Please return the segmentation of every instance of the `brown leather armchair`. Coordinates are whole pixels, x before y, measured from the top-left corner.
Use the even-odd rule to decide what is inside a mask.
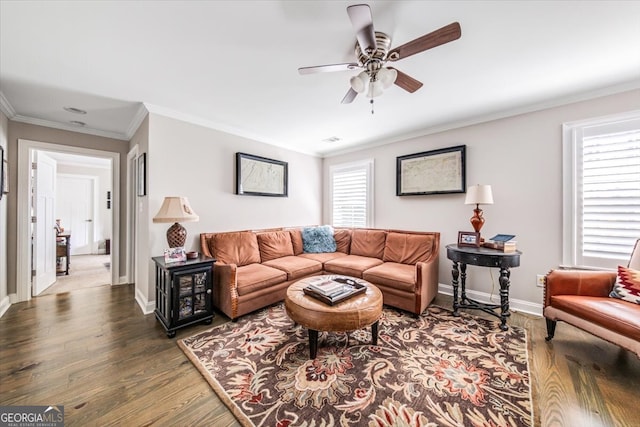
[[[546,319],[548,335],[545,340],[550,341],[554,336],[557,321],[563,321],[636,353],[640,359],[640,305],[608,296],[616,281],[616,273],[603,271],[551,270],[545,278],[544,307],[543,315]],[[637,240],[628,267],[640,271],[640,239]]]

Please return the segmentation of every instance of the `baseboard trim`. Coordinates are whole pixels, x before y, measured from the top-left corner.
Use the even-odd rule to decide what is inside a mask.
[[[9,296],[7,294],[0,302],[0,317],[2,317],[7,311],[11,305],[11,301]]]
[[[511,298],[509,298],[509,310],[521,312],[537,316],[542,317],[543,308],[542,304],[534,303],[528,301]],[[496,304],[499,303],[499,295],[493,295],[494,300],[491,302],[491,295],[487,293],[467,289],[466,293],[471,298],[479,302]],[[453,295],[453,289],[451,285],[439,284],[438,287],[438,293],[451,296]]]
[[[135,297],[135,299],[144,314],[150,314],[154,312],[155,308],[155,301],[148,301],[145,296],[141,293],[139,289],[136,288]]]

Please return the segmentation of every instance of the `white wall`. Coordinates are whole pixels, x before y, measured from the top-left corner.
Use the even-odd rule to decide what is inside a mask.
[[[322,159],[302,154],[152,113],[148,117],[149,125],[147,159],[148,181],[148,195],[142,198],[147,205],[138,205],[139,213],[145,217],[142,226],[148,228],[147,246],[143,240],[138,252],[139,267],[142,271],[148,265],[145,291],[143,282],[139,289],[149,301],[155,300],[154,265],[150,257],[162,255],[167,246],[166,231],[171,224],[153,223],[152,219],[160,207],[165,196],[186,196],[193,209],[200,217],[200,221],[182,223],[188,233],[186,249],[199,251],[199,233],[300,225],[317,224],[321,222],[322,184]],[[242,152],[288,162],[288,198],[235,195],[235,152]]]
[[[100,167],[69,165],[62,163],[58,163],[57,170],[58,175],[77,175],[87,177],[95,177],[97,186],[97,194],[94,195],[97,209],[94,213],[94,246],[99,249],[98,253],[105,253],[105,239],[112,239],[112,220],[111,209],[107,209],[107,191],[112,191],[112,204],[113,202],[113,195],[111,181],[111,172],[108,168]],[[59,193],[66,190],[58,185],[56,191]],[[69,228],[70,224],[65,223],[64,218],[62,222],[64,228]],[[56,212],[56,218],[60,218],[59,212]]]
[[[7,287],[7,254],[8,250],[7,235],[8,228],[7,219],[7,208],[8,200],[7,195],[3,195],[2,200],[0,200],[0,317],[9,308],[10,304]],[[8,158],[7,148],[8,146],[8,118],[0,111],[0,144],[5,150],[3,157]]]
[[[328,178],[330,165],[374,157],[375,165],[375,227],[441,232],[441,242],[439,283],[451,284],[451,263],[446,257],[446,245],[457,241],[457,231],[473,231],[468,219],[473,215],[472,206],[464,205],[465,194],[395,197],[396,172],[395,165],[398,156],[463,144],[467,145],[466,160],[467,185],[479,184],[492,184],[494,204],[483,206],[486,222],[481,233],[486,238],[498,233],[515,234],[519,249],[523,252],[520,267],[511,270],[510,298],[536,304],[542,302],[542,289],[536,287],[536,274],[544,274],[562,262],[562,154],[561,125],[565,122],[601,116],[638,109],[640,105],[640,89],[627,92],[479,124],[327,158],[324,162],[324,221],[329,222]],[[493,270],[493,283],[489,269],[469,266],[467,284],[470,289],[498,296],[498,270]]]

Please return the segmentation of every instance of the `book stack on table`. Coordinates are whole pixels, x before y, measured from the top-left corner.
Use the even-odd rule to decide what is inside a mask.
[[[315,280],[310,282],[303,290],[305,294],[320,300],[330,305],[333,305],[366,291],[366,286],[358,283],[352,278],[344,277],[336,277],[330,278],[324,277],[320,277]]]
[[[517,249],[517,243],[515,240],[511,240],[516,236],[513,235],[499,234],[486,241],[483,243],[483,247],[486,247],[496,249],[506,253],[511,252],[515,252]]]

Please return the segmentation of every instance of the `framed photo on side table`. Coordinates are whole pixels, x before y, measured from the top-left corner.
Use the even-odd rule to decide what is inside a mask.
[[[476,247],[480,247],[480,232],[472,232],[458,231],[458,246]]]

